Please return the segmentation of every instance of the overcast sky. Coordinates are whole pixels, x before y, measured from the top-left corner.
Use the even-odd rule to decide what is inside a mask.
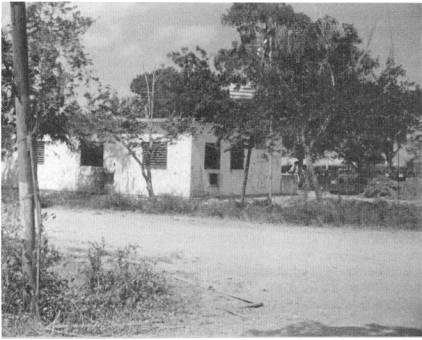
[[[123,95],[130,94],[129,86],[132,79],[144,70],[149,70],[153,67],[168,62],[167,53],[185,47],[202,46],[212,57],[221,48],[229,47],[237,37],[234,29],[221,25],[221,15],[227,11],[231,4],[227,3],[93,3],[80,2],[78,6],[83,14],[96,20],[84,39],[87,51],[92,59],[98,75],[104,83],[109,84]],[[380,56],[380,60],[384,62],[389,53],[393,40],[395,59],[405,67],[409,79],[422,85],[422,3],[409,4],[401,3],[376,4],[352,3],[345,4],[335,3],[293,3],[292,5],[296,11],[303,12],[313,19],[327,15],[335,17],[338,21],[354,24],[362,38],[366,39],[372,27],[376,25],[375,33],[370,46],[373,56]],[[2,26],[10,21],[9,4],[2,3]]]

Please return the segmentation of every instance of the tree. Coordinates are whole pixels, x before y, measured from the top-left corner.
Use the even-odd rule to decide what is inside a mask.
[[[231,75],[232,81],[243,82],[248,81],[254,84],[256,91],[255,102],[259,111],[285,139],[290,140],[295,154],[302,161],[306,158],[307,180],[311,182],[319,200],[320,196],[317,182],[313,173],[312,160],[332,145],[327,144],[328,137],[341,133],[336,127],[338,116],[344,112],[337,109],[342,106],[344,96],[368,69],[356,67],[363,59],[367,62],[367,54],[358,48],[360,40],[353,26],[345,24],[340,26],[334,18],[326,17],[313,22],[303,14],[294,12],[291,6],[278,4],[235,4],[223,18],[223,22],[233,25],[239,33],[241,42],[230,50],[220,51],[219,68],[222,72]]]
[[[213,132],[219,140],[229,141],[230,147],[227,151],[236,149],[247,150],[246,159],[244,166],[244,177],[241,190],[241,201],[244,202],[252,149],[264,139],[263,126],[268,124],[256,109],[254,101],[238,101],[230,99],[229,92],[227,88],[233,82],[232,75],[227,72],[221,72],[224,56],[217,58],[215,65],[220,72],[216,72],[211,69],[209,58],[204,50],[197,48],[196,53],[183,48],[181,52],[169,54],[173,61],[177,66],[180,73],[180,91],[177,92],[180,99],[180,104],[182,115],[194,118],[197,121],[211,124]],[[229,61],[234,61],[234,58]]]
[[[376,104],[374,113],[375,117],[373,126],[373,130],[381,147],[381,150],[385,157],[389,169],[392,170],[392,161],[394,156],[406,141],[408,135],[411,131],[417,125],[422,114],[420,103],[420,92],[418,97],[419,90],[411,87],[414,85],[403,79],[405,75],[405,71],[400,65],[396,65],[393,59],[389,58],[386,63],[386,67],[376,79]]]
[[[9,29],[2,30],[2,157],[18,149],[19,159],[19,174],[20,200],[26,212],[23,219],[25,230],[23,272],[28,278],[28,295],[34,299],[39,291],[41,223],[41,214],[37,186],[36,162],[28,160],[32,153],[32,140],[40,139],[47,135],[54,139],[69,141],[69,118],[79,107],[76,101],[78,84],[86,85],[92,78],[88,68],[90,61],[84,51],[81,41],[81,37],[92,23],[91,19],[83,17],[75,6],[70,6],[66,3],[32,3],[25,9],[25,5],[13,3],[12,8],[12,25],[26,16],[26,22],[19,29],[25,32],[25,42],[23,47],[22,38],[17,39],[15,26],[11,45]],[[38,225],[37,256],[34,255],[35,250],[34,202],[37,209]],[[28,54],[25,62],[16,57],[17,54]],[[11,59],[13,46],[15,58]],[[27,158],[22,162],[22,153]],[[33,299],[32,305],[36,308],[36,304]],[[21,71],[25,63],[25,71]],[[16,81],[12,76],[16,73]],[[16,101],[16,108],[12,103]],[[25,114],[21,113],[23,107]]]
[[[53,139],[69,141],[69,118],[72,117],[74,111],[80,109],[77,98],[80,85],[86,86],[91,80],[95,80],[89,68],[91,62],[84,50],[81,39],[92,23],[92,19],[82,16],[76,7],[64,2],[49,3],[43,2],[31,3],[27,8],[27,22],[29,61],[30,99],[30,106],[31,116],[28,123],[35,139],[40,139],[47,134]],[[8,30],[2,30],[2,130],[8,133],[2,137],[2,153],[14,145],[15,133],[15,109],[10,105],[15,95],[12,83],[13,64],[10,58],[10,43]]]
[[[75,131],[83,138],[96,138],[105,142],[117,143],[123,146],[140,167],[142,175],[145,181],[149,198],[155,197],[152,178],[152,157],[161,150],[164,144],[171,144],[182,134],[191,130],[192,126],[190,117],[182,117],[176,93],[180,79],[178,73],[172,68],[162,68],[151,72],[146,72],[136,78],[131,85],[132,90],[137,92],[134,96],[121,99],[108,87],[100,87],[97,95],[85,94],[88,100],[87,111],[80,114],[77,122],[84,122],[75,126]]]
[[[378,64],[373,64],[370,68],[372,75],[365,79],[361,79],[348,89],[344,96],[342,106],[337,109],[339,113],[335,122],[335,128],[344,133],[331,136],[332,144],[331,148],[347,161],[355,166],[359,173],[363,176],[368,176],[368,168],[377,163],[386,161],[391,171],[393,157],[405,142],[410,133],[416,129],[421,116],[421,93],[419,88],[404,80],[404,70],[390,59],[383,70],[378,75],[374,72]]]
[[[184,133],[196,134],[198,128],[192,121],[211,122],[214,114],[222,109],[222,105],[228,96],[221,88],[220,83],[215,74],[209,67],[209,61],[205,51],[198,47],[194,53],[183,47],[180,52],[169,53],[168,57],[172,60],[176,67],[163,67],[152,72],[145,72],[134,78],[131,84],[131,89],[136,95],[136,99],[132,101],[132,105],[119,113],[124,115],[127,122],[139,120],[139,113],[144,112],[145,117],[144,126],[127,124],[119,133],[126,141],[127,148],[142,147],[142,160],[138,158],[137,161],[143,172],[143,176],[147,184],[147,189],[150,197],[153,197],[153,190],[151,168],[151,157],[162,142],[171,143]],[[162,118],[158,125],[153,118]],[[138,118],[132,116],[137,111]]]

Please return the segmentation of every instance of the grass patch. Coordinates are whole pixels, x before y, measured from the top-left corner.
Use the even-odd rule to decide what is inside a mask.
[[[320,202],[313,200],[304,200],[300,198],[292,198],[287,205],[270,204],[267,200],[258,200],[250,201],[244,206],[234,199],[225,200],[213,199],[189,199],[168,195],[158,196],[153,200],[144,197],[128,196],[115,194],[109,195],[64,194],[58,193],[46,193],[43,197],[43,204],[47,206],[56,205],[78,208],[129,210],[153,214],[176,214],[206,217],[228,218],[265,223],[289,223],[299,225],[321,225],[371,227],[378,227],[413,230],[422,230],[422,214],[420,207],[412,203],[380,199],[368,200],[332,198],[327,198]]]
[[[205,217],[230,218],[256,222],[280,224],[285,223],[300,225],[319,225],[373,227],[414,230],[422,230],[422,210],[416,203],[381,199],[366,200],[356,199],[326,198],[319,202],[312,200],[304,200],[300,198],[293,198],[285,205],[271,204],[266,200],[258,200],[250,201],[243,206],[237,201],[233,199],[224,200],[214,199],[190,199],[168,195],[158,196],[152,200],[144,197],[117,195],[119,194],[103,195],[76,193],[69,193],[49,192],[42,195],[43,206],[63,206],[73,208],[107,209],[136,211],[153,214],[176,214]]]

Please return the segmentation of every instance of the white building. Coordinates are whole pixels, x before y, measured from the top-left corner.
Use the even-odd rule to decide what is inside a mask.
[[[168,194],[186,197],[209,196],[227,196],[240,195],[246,156],[246,150],[236,149],[229,150],[229,145],[223,141],[217,146],[217,139],[212,133],[204,132],[193,135],[182,135],[174,143],[162,143],[151,159],[152,169],[152,181],[155,194]],[[110,143],[93,143],[89,145],[83,145],[72,151],[65,143],[46,141],[37,144],[38,174],[40,190],[103,192],[109,191],[122,194],[147,195],[146,184],[139,165],[122,145]],[[246,195],[259,195],[268,193],[269,185],[269,158],[266,153],[265,149],[253,149],[250,164],[248,181],[246,191]],[[272,159],[272,194],[280,194],[281,168],[281,158],[275,154]],[[3,166],[3,180],[5,176],[4,170],[9,167]],[[137,154],[142,159],[141,148]]]

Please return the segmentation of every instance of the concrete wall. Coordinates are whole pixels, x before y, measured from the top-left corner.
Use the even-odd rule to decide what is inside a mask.
[[[45,155],[44,164],[38,164],[38,174],[39,186],[41,190],[51,190],[101,192],[103,188],[102,185],[97,183],[101,181],[102,168],[87,166],[80,166],[80,152],[71,150],[66,144],[59,142],[45,142]]]
[[[217,138],[209,132],[205,131],[194,138],[192,148],[192,163],[191,196],[202,196],[211,195],[224,196],[239,195],[241,192],[241,187],[243,179],[243,170],[230,170],[230,151],[223,152],[230,147],[228,143],[221,142],[221,147],[220,170],[204,169],[205,147],[205,143],[215,143]],[[265,154],[265,150],[261,150],[253,149],[251,159],[248,182],[246,190],[246,195],[259,195],[268,193],[269,161]],[[280,193],[281,169],[281,162],[279,156],[274,155],[272,163],[272,191],[275,195]],[[209,184],[209,173],[218,173],[219,177],[219,184],[217,188]],[[246,149],[245,151],[245,163],[246,161]]]
[[[174,143],[168,145],[167,160],[167,169],[152,169],[152,183],[155,194],[169,194],[187,197],[190,195],[190,185],[191,165],[190,167],[192,137],[188,136],[182,136]],[[104,157],[104,166],[110,171],[114,171],[114,177],[113,190],[119,193],[126,194],[147,195],[146,185],[139,164],[132,158],[124,147],[118,144],[109,144],[105,146]],[[142,158],[142,151],[138,150],[137,154]]]
[[[40,189],[45,190],[99,192],[106,191],[104,172],[114,173],[113,182],[108,186],[112,191],[123,194],[147,195],[146,186],[140,167],[123,146],[116,144],[104,144],[104,167],[80,166],[80,152],[70,150],[65,144],[56,142],[45,143],[45,163],[38,165],[38,173]],[[190,182],[191,136],[180,137],[174,144],[168,144],[167,163],[167,169],[152,169],[152,175],[153,188],[156,194],[171,194],[188,197],[190,193]],[[139,149],[138,155],[142,159],[142,153]]]

